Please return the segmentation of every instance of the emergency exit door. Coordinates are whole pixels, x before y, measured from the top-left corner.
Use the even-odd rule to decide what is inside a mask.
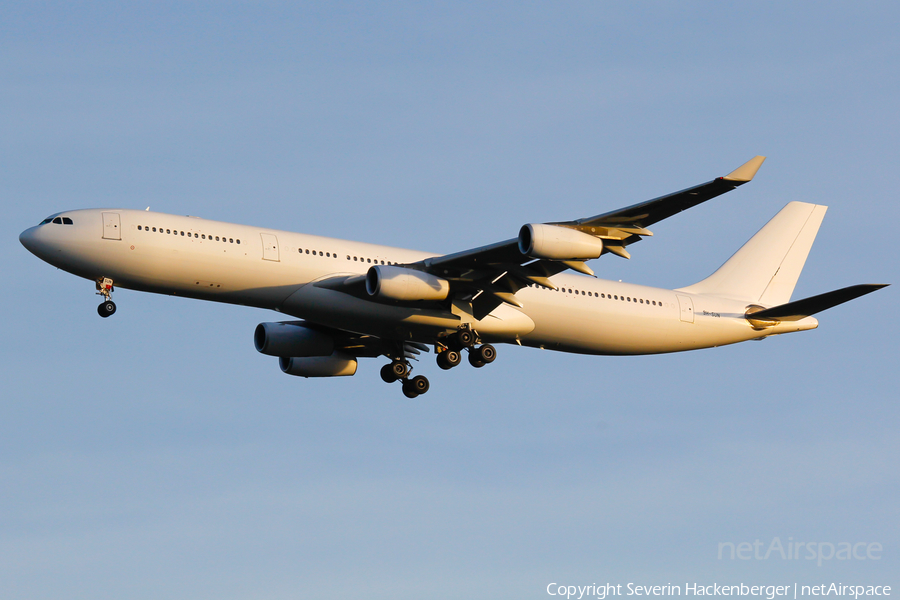
[[[275,261],[279,261],[279,250],[277,238],[274,234],[261,233],[261,235],[263,246],[263,260]]]
[[[119,213],[106,212],[102,213],[103,221],[103,232],[102,239],[121,240],[121,234],[120,217]]]
[[[690,297],[677,295],[677,297],[680,309],[680,321],[692,323],[694,322],[694,315],[692,301]]]

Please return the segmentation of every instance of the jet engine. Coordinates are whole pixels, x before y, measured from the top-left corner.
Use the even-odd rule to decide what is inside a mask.
[[[557,260],[587,260],[600,257],[603,250],[603,243],[601,239],[575,229],[545,224],[525,224],[520,230],[518,238],[518,246],[521,253],[529,257]]]
[[[393,266],[384,266],[380,265],[371,267],[368,271],[366,277],[366,290],[369,295],[381,299],[386,299],[398,301],[437,301],[446,299],[449,294],[450,286],[447,280],[416,270]]]
[[[327,357],[334,352],[334,339],[329,335],[306,326],[301,321],[289,322],[262,323],[258,325],[254,333],[254,344],[258,352],[271,356],[286,357]]]
[[[287,374],[304,377],[324,377],[351,376],[355,374],[358,364],[357,359],[339,352],[335,352],[329,356],[307,357],[279,357],[279,364],[282,371]]]

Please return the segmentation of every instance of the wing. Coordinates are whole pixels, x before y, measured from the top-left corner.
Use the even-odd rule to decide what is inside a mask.
[[[518,237],[501,242],[444,256],[430,258],[407,266],[449,280],[455,296],[471,300],[474,316],[479,320],[503,303],[521,307],[521,303],[514,297],[517,291],[528,285],[536,285],[556,289],[548,278],[569,268],[590,275],[594,274],[582,260],[575,260],[535,258],[521,253]],[[586,218],[547,224],[578,231],[602,240],[602,254],[611,253],[630,259],[626,246],[652,234],[646,227],[736,188],[752,179],[766,157],[757,156],[726,176],[677,192],[617,210]]]
[[[564,254],[549,257],[523,252],[520,237],[452,254],[430,258],[414,263],[396,266],[425,273],[450,282],[447,303],[456,300],[471,303],[473,316],[480,321],[502,303],[522,307],[515,294],[524,287],[534,285],[555,289],[550,277],[568,269],[592,275],[583,255],[569,257]],[[758,155],[726,176],[674,193],[593,217],[540,225],[565,238],[576,236],[576,241],[594,249],[591,259],[611,252],[626,259],[631,257],[625,247],[651,234],[647,227],[668,217],[727,192],[751,180],[766,158]],[[348,276],[343,275],[318,281],[313,285],[337,290],[363,298],[374,299],[366,293],[366,275]]]

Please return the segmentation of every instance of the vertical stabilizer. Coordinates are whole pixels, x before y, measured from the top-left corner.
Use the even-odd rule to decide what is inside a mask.
[[[788,302],[804,265],[827,208],[826,206],[800,202],[791,202],[774,217],[717,271],[702,281],[681,290],[687,293],[712,295],[772,306]]]

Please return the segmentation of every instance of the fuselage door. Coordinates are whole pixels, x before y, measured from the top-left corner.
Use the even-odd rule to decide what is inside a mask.
[[[691,298],[686,296],[681,296],[677,296],[680,309],[680,318],[682,322],[694,323],[694,312]]]
[[[261,235],[263,246],[263,259],[271,261],[279,261],[279,251],[277,237],[273,234],[261,233]]]
[[[107,212],[103,212],[103,239],[121,240],[121,234],[120,217],[119,213]]]

